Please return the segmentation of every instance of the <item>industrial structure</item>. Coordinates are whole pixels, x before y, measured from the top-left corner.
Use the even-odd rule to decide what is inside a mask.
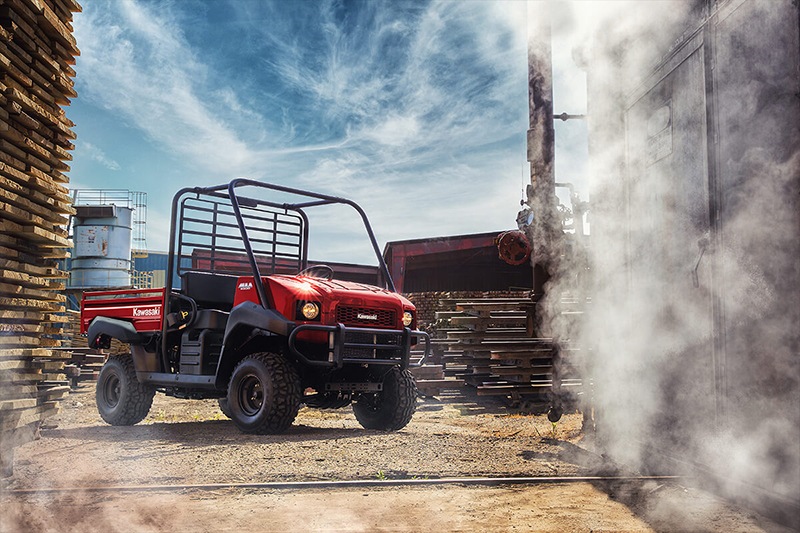
[[[124,190],[105,190],[81,189],[72,191],[73,202],[76,212],[71,221],[71,226],[75,247],[68,269],[70,273],[68,288],[72,290],[131,287],[135,281],[152,283],[148,276],[137,280],[133,268],[133,258],[147,258],[146,228],[147,193]]]
[[[652,21],[631,32],[610,32],[601,27],[581,53],[588,74],[588,121],[593,184],[592,268],[594,305],[581,327],[581,337],[592,349],[597,435],[612,456],[649,470],[696,474],[726,494],[771,510],[796,527],[800,516],[800,106],[800,11],[792,0],[696,0],[670,5],[669,11],[652,16],[654,7],[644,2],[625,15]]]

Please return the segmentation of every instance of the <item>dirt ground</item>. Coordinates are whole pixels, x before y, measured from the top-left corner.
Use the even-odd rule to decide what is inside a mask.
[[[158,394],[147,420],[133,427],[110,427],[101,421],[95,407],[93,385],[86,385],[63,401],[64,413],[48,421],[38,440],[16,449],[14,478],[5,481],[7,491],[0,491],[0,532],[35,531],[242,531],[245,527],[263,531],[665,531],[783,532],[788,530],[700,490],[672,482],[640,482],[609,485],[574,483],[486,487],[469,485],[352,488],[168,490],[157,492],[83,491],[87,487],[154,484],[163,485],[282,481],[431,479],[453,477],[585,476],[600,473],[608,465],[584,448],[580,414],[569,414],[554,428],[545,417],[510,413],[500,404],[477,404],[457,394],[421,401],[413,421],[401,432],[384,433],[362,429],[349,408],[333,411],[302,409],[293,427],[283,436],[242,435],[220,412],[215,401],[178,400]],[[18,494],[10,490],[73,487],[66,492]]]

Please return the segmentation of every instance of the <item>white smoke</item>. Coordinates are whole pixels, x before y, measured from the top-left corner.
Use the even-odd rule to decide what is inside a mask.
[[[798,336],[800,330],[798,189],[800,161],[796,151],[798,105],[791,79],[796,75],[798,49],[785,47],[788,36],[797,31],[797,8],[788,1],[748,0],[742,8],[691,1],[647,2],[570,2],[571,16],[556,16],[554,34],[568,31],[575,45],[574,55],[588,70],[592,234],[589,253],[592,270],[588,290],[593,302],[579,330],[556,330],[591,352],[589,374],[594,378],[598,434],[612,456],[637,468],[675,472],[678,462],[661,459],[660,454],[687,461],[731,481],[723,490],[742,496],[744,485],[800,504],[800,418]],[[556,295],[577,273],[568,269],[550,286]],[[716,14],[716,34],[703,32],[704,23]],[[663,62],[669,66],[657,74],[653,68]],[[738,16],[746,25],[735,26]]]

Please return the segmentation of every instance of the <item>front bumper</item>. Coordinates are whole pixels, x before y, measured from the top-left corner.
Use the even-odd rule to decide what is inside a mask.
[[[347,327],[341,324],[335,326],[315,324],[304,324],[292,329],[288,339],[288,348],[302,362],[307,365],[331,368],[341,368],[346,364],[391,365],[400,365],[401,369],[422,366],[430,353],[431,344],[429,335],[425,332],[406,328],[399,330]],[[321,332],[328,332],[328,360],[311,359],[297,348],[297,334],[304,331]],[[410,364],[410,352],[414,337],[425,340],[425,351],[422,358],[418,363]]]

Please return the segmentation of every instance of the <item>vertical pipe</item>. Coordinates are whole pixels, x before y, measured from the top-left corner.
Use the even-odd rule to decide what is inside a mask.
[[[534,214],[534,219],[527,232],[532,248],[534,299],[541,299],[544,286],[552,269],[553,254],[551,248],[554,232],[560,229],[557,216],[555,200],[553,101],[552,82],[552,62],[550,4],[546,1],[528,2],[527,24],[528,28],[528,81],[529,127],[527,134],[527,159],[530,164],[530,183],[526,188],[527,202]]]

